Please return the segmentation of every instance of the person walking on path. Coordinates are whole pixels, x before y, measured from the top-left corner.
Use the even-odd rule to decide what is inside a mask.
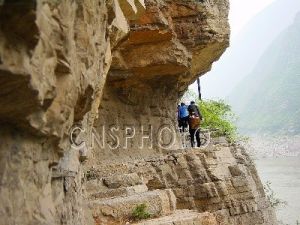
[[[185,104],[186,103],[181,103],[180,107],[179,108],[179,112],[178,110],[180,121],[180,132],[185,132],[186,127],[187,129],[189,119],[189,115],[188,108]]]
[[[191,101],[189,106],[188,107],[189,115],[192,115],[194,112],[195,116],[201,117],[200,118],[202,121],[202,116],[198,107],[195,103],[194,101]]]
[[[200,111],[198,107],[193,100],[191,103],[188,108],[189,116],[189,130],[191,142],[191,147],[195,147],[195,136],[196,138],[197,147],[200,147],[201,143],[200,136],[200,123],[202,119],[202,116]]]

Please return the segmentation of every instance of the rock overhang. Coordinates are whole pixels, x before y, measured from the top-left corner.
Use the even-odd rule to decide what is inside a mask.
[[[182,93],[197,77],[202,75],[210,69],[213,62],[218,59],[229,45],[229,37],[230,31],[227,19],[228,13],[228,2],[224,1],[206,2],[208,1],[145,1],[146,9],[138,19],[133,20],[129,20],[130,26],[130,30],[128,36],[117,47],[113,49],[113,56],[112,65],[108,77],[108,81],[115,81],[119,83],[127,83],[140,81],[145,83],[149,80],[159,80],[159,77],[168,76],[168,80],[172,80],[179,93]]]
[[[154,0],[110,0],[105,2],[87,1],[80,4],[61,1],[32,1],[28,2],[18,1],[14,2],[4,1],[1,6],[1,17],[7,18],[1,22],[1,73],[8,83],[19,84],[19,90],[10,97],[28,102],[24,107],[17,107],[18,103],[8,100],[3,93],[1,102],[9,107],[0,111],[2,121],[11,121],[16,124],[22,124],[37,133],[48,136],[55,136],[60,139],[64,137],[73,123],[83,121],[87,116],[91,122],[96,118],[103,91],[105,86],[120,89],[143,90],[149,96],[154,89],[167,88],[174,90],[175,98],[182,94],[190,83],[210,69],[212,63],[224,52],[229,43],[228,1],[202,1],[190,0],[186,1]],[[26,25],[9,28],[14,23],[21,18]],[[11,11],[16,6],[18,11]]]
[[[250,165],[248,180],[255,179],[257,184],[252,186],[254,197],[264,193],[253,165],[240,155],[236,155],[237,146],[222,148],[214,146],[208,152],[186,151],[175,148],[170,149],[170,154],[159,151],[155,145],[153,149],[140,148],[138,141],[145,135],[142,131],[136,133],[137,139],[130,139],[127,148],[112,149],[95,147],[85,155],[83,149],[72,148],[70,141],[73,137],[69,132],[71,127],[79,125],[80,129],[101,132],[101,125],[108,127],[113,124],[123,129],[126,124],[136,128],[143,124],[150,134],[149,124],[153,126],[155,136],[161,124],[177,124],[175,111],[178,98],[192,81],[210,69],[212,63],[220,57],[229,44],[228,0],[84,0],[80,1],[54,0],[0,1],[0,124],[0,175],[1,179],[0,198],[0,209],[1,221],[6,224],[96,224],[98,219],[92,216],[87,207],[90,186],[89,180],[99,178],[92,174],[96,167],[102,178],[92,183],[97,185],[96,190],[103,188],[104,198],[124,193],[144,192],[128,198],[117,197],[123,202],[138,204],[144,201],[152,203],[151,207],[164,206],[166,213],[175,210],[176,197],[180,207],[207,211],[225,206],[219,216],[230,224],[273,223],[272,213],[262,196],[262,203],[237,204],[233,201],[236,194],[231,184],[230,172],[237,176],[236,168],[227,169],[229,157],[233,165],[245,162],[246,166]],[[198,213],[184,209],[162,219],[169,221],[207,223],[201,218],[209,214],[212,224],[217,223],[212,213]],[[139,181],[132,187],[122,187],[116,190],[107,190],[101,183],[106,176],[105,186],[111,186],[107,179],[110,175],[113,182],[122,178],[133,180],[148,181],[147,185]],[[224,178],[224,172],[229,176],[228,185],[231,195],[226,190],[226,184],[212,181]],[[241,191],[245,190],[241,185],[246,179],[233,178],[233,184]],[[215,204],[215,196],[228,194],[228,201],[218,197],[219,205]],[[173,190],[146,191],[149,189],[165,189],[169,185]],[[262,215],[256,220],[249,220],[251,216]],[[207,162],[215,168],[215,172],[206,166]],[[124,212],[130,217],[133,208]],[[83,135],[86,142],[90,141],[88,137]],[[161,202],[152,201],[153,196]],[[216,156],[213,152],[220,152],[220,156]],[[101,193],[93,193],[101,198]],[[194,188],[195,198],[191,195]]]

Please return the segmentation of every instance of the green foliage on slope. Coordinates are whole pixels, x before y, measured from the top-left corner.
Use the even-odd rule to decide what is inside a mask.
[[[229,97],[229,101],[240,118],[238,125],[242,131],[250,133],[254,132],[269,133],[281,133],[300,134],[300,125],[299,121],[300,117],[300,15],[298,15],[293,25],[283,32],[269,47],[259,61],[253,72],[240,83],[235,90]]]
[[[217,129],[216,134],[219,136],[225,136],[232,142],[236,141],[238,139],[237,130],[236,126],[234,124],[235,118],[236,118],[234,114],[231,109],[230,105],[226,104],[225,101],[221,100],[216,101],[214,100],[205,100],[203,101],[199,101],[199,106],[204,120],[201,125],[201,128],[213,129]]]
[[[210,100],[204,99],[206,100],[198,101],[198,105],[202,115],[204,119],[201,123],[201,129],[217,130],[213,133],[217,136],[225,136],[230,142],[234,142],[238,141],[243,138],[238,134],[236,125],[235,125],[237,117],[232,110],[232,107],[223,100]],[[197,94],[192,90],[190,89],[185,92],[180,101],[187,104],[191,101],[197,99]]]

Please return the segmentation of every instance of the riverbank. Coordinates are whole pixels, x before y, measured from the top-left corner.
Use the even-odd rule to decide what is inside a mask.
[[[271,187],[274,191],[277,197],[282,200],[287,202],[287,205],[283,207],[279,207],[277,210],[277,216],[284,224],[293,225],[297,224],[297,220],[300,222],[300,164],[300,157],[280,157],[278,158],[273,157],[269,158],[257,159],[256,162],[258,172],[264,184],[265,182],[271,182]]]

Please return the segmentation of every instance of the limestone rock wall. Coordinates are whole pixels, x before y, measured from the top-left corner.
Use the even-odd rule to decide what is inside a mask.
[[[200,201],[192,196],[182,196],[174,188],[177,184],[165,184],[158,180],[157,173],[145,172],[145,176],[150,176],[148,183],[138,181],[141,176],[129,175],[128,180],[118,177],[119,169],[118,160],[123,159],[130,164],[143,158],[153,158],[166,157],[158,144],[158,140],[153,140],[153,148],[138,147],[139,142],[132,139],[127,149],[117,148],[113,150],[106,146],[90,148],[72,148],[70,141],[70,137],[92,143],[92,137],[88,135],[91,131],[101,134],[102,124],[107,131],[109,126],[115,124],[121,127],[128,125],[135,127],[151,124],[155,134],[160,124],[176,124],[174,109],[178,98],[195,78],[209,70],[212,63],[220,57],[229,44],[229,26],[227,21],[229,5],[227,0],[188,0],[184,1],[158,0],[86,0],[79,1],[59,0],[10,0],[0,1],[0,208],[0,225],[55,224],[122,224],[122,218],[131,213],[132,208],[125,206],[129,202],[131,207],[140,203],[132,194],[136,194],[144,201],[152,200],[151,214],[162,217],[159,223],[167,225],[170,221],[187,224],[216,224],[214,210],[198,207]],[[108,196],[118,199],[113,201],[101,199],[101,193],[93,197],[94,191],[104,188],[102,179],[92,179],[95,167],[102,176],[113,178],[105,180],[105,184],[117,190],[110,190]],[[78,124],[85,132],[70,134],[70,129]],[[110,215],[109,209],[114,206],[122,206],[114,214]],[[118,165],[108,171],[98,165]],[[261,195],[260,190],[253,189],[254,195]],[[137,131],[136,137],[143,137],[143,132]],[[120,188],[115,179],[119,179],[123,183]],[[153,166],[152,171],[165,169]],[[171,215],[174,211],[178,212],[175,218]],[[180,143],[175,142],[173,151]],[[105,144],[112,140],[105,140]]]
[[[102,222],[111,217],[117,220],[122,218],[124,222],[130,221],[130,217],[121,209],[129,207],[130,212],[138,202],[147,204],[150,212],[162,218],[152,220],[151,224],[168,224],[175,223],[177,213],[181,214],[182,218],[189,216],[192,211],[181,211],[186,209],[197,210],[199,216],[210,212],[210,224],[237,225],[277,224],[276,217],[273,209],[266,198],[263,187],[253,163],[243,147],[229,144],[225,141],[217,140],[205,149],[167,151],[162,155],[127,161],[123,159],[107,161],[110,163],[100,163],[88,171],[87,186],[86,192],[93,203],[90,207],[94,209],[94,217]],[[172,190],[176,198],[172,197],[154,202],[144,197],[157,190],[165,191]],[[164,217],[164,211],[152,212],[152,207],[171,203],[176,205],[171,208],[170,216]],[[197,224],[187,220],[185,224]],[[123,196],[130,196],[132,201]],[[122,200],[122,204],[116,204]]]
[[[229,44],[229,27],[227,19],[229,6],[227,1],[158,1],[150,0],[145,2],[146,10],[138,19],[130,20],[130,31],[126,39],[114,48],[112,55],[112,63],[104,90],[103,100],[100,105],[99,118],[95,124],[95,128],[100,134],[104,125],[106,132],[113,124],[119,128],[120,146],[117,151],[112,151],[106,144],[104,148],[94,147],[94,154],[101,154],[98,158],[128,156],[151,154],[159,152],[158,140],[155,134],[159,133],[162,124],[175,128],[177,123],[174,108],[180,96],[197,76],[202,75],[210,69],[213,62],[219,58]],[[135,128],[135,139],[130,140],[130,148],[124,149],[124,126],[131,126]],[[152,130],[152,148],[139,148],[143,132]],[[179,144],[178,137],[172,148],[178,148]],[[106,142],[113,141],[108,137]]]
[[[68,131],[74,122],[82,120],[87,111],[96,114],[102,90],[104,86],[106,75],[110,65],[110,42],[108,34],[112,21],[108,22],[108,5],[103,1],[1,1],[0,12],[1,17],[0,44],[0,113],[1,127],[0,150],[1,172],[0,206],[1,224],[85,224],[83,209],[84,204],[81,191],[83,175],[77,154],[69,156],[70,148]]]

